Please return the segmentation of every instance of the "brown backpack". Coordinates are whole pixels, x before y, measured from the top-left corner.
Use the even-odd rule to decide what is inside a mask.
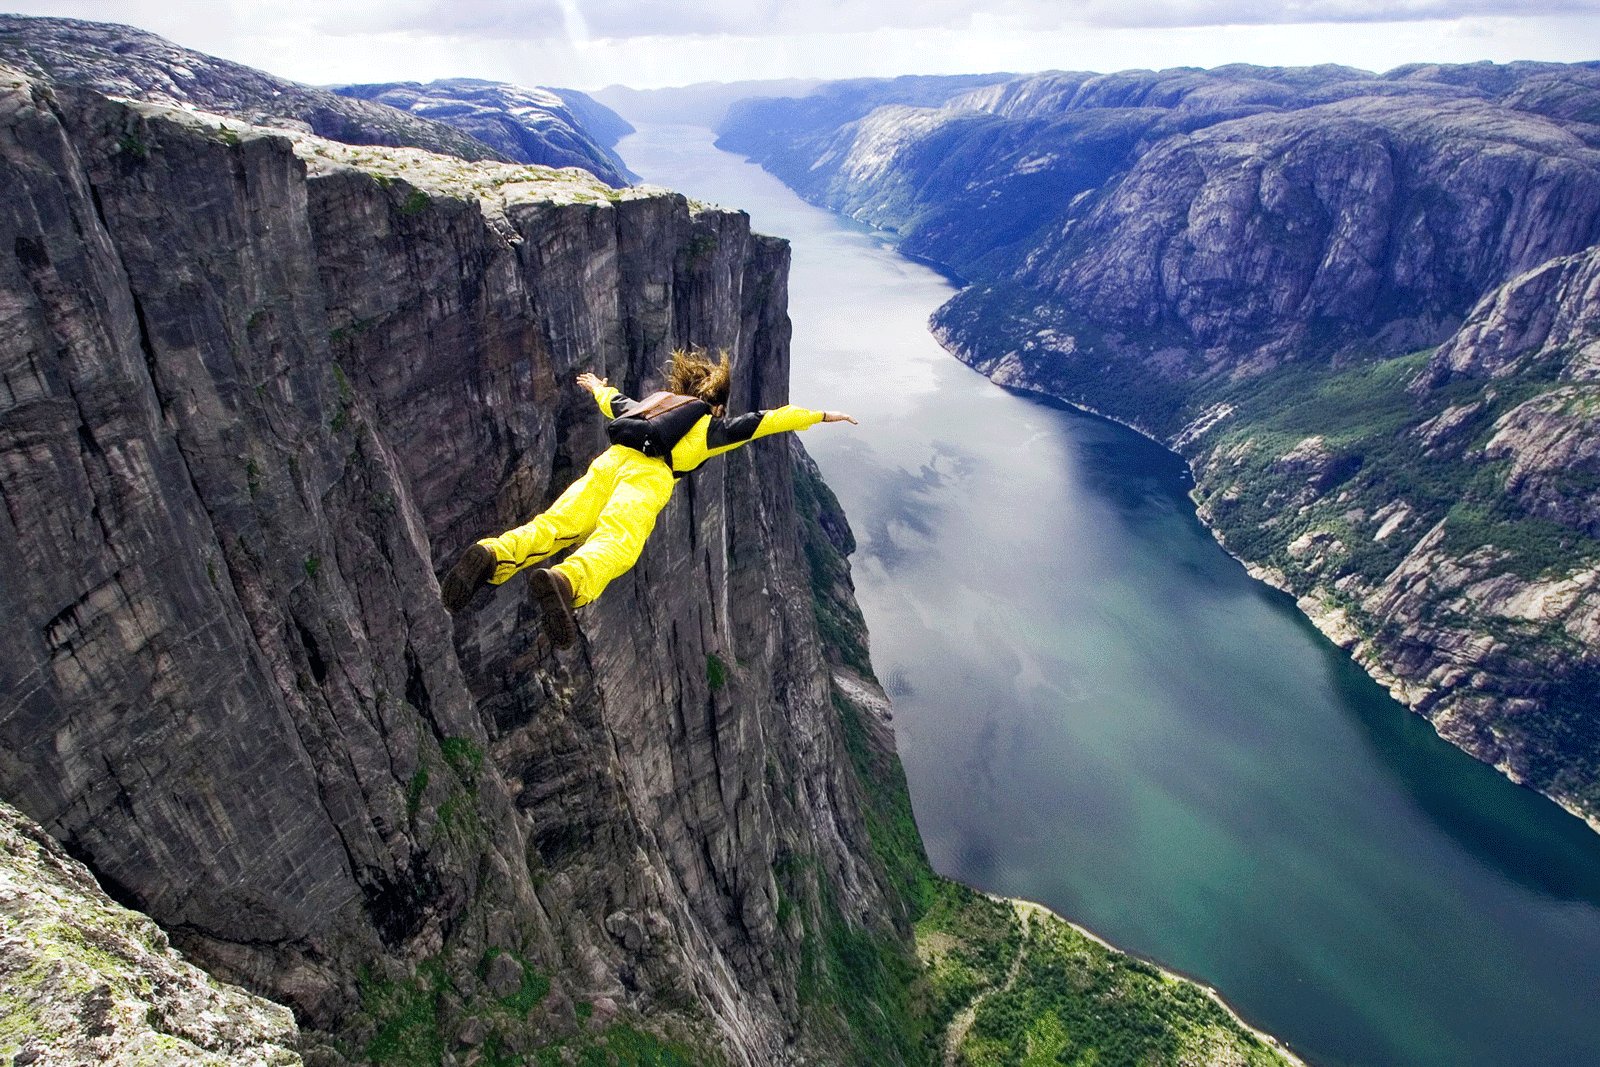
[[[664,418],[690,405],[706,403],[695,397],[661,391],[648,395],[626,414],[613,419],[607,428],[608,439],[613,443],[632,448],[648,456],[662,458],[670,456],[671,450],[700,416],[694,412],[695,419]]]

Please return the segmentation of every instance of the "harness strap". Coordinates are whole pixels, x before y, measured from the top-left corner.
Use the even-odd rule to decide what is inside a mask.
[[[698,398],[659,390],[642,399],[638,407],[628,413],[627,417],[648,420],[695,402]]]

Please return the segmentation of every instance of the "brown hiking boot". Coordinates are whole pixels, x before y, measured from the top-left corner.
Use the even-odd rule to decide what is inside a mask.
[[[448,612],[455,614],[467,605],[478,590],[487,584],[495,569],[496,559],[493,553],[483,545],[475,543],[469,546],[457,559],[440,583],[441,601]]]
[[[543,615],[547,631],[554,646],[562,649],[570,647],[577,641],[578,629],[573,608],[573,595],[570,583],[564,575],[552,569],[540,568],[531,573],[529,583],[533,596]]]

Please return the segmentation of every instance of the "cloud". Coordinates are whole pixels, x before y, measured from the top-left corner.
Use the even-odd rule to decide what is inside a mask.
[[[386,3],[359,1],[329,6],[318,18],[320,29],[335,34],[397,33],[488,40],[624,40],[642,38],[722,37],[761,38],[847,34],[884,30],[1055,29],[1070,26],[1109,28],[1158,28],[1325,23],[1378,23],[1450,21],[1485,16],[1526,17],[1600,13],[1600,0],[1104,0],[876,0],[815,0],[801,5],[790,0],[704,0],[692,5],[656,0],[399,0]]]
[[[1534,59],[1567,62],[1600,58],[1600,0],[1100,0],[881,0],[875,3],[822,0],[818,6],[760,0],[709,0],[698,6],[635,0],[13,0],[12,11],[132,23],[183,45],[313,84],[414,80],[467,75],[515,82],[593,88],[615,83],[644,87],[778,77],[828,78],[1057,69],[1108,71],[1135,67],[1210,66],[1238,62],[1288,66],[1332,62],[1381,71],[1404,63]]]
[[[317,19],[322,31],[343,35],[402,32],[448,37],[536,40],[585,38],[609,40],[709,36],[761,37],[860,32],[885,28],[918,29],[966,25],[987,6],[977,0],[893,0],[868,4],[849,0],[815,0],[803,5],[781,0],[701,0],[693,5],[647,0],[408,0],[379,4],[361,1],[330,6]],[[1031,1],[1021,6],[1045,8]]]
[[[1084,23],[1101,27],[1138,28],[1198,27],[1236,25],[1293,25],[1311,23],[1383,23],[1441,21],[1498,16],[1523,17],[1575,14],[1600,14],[1600,0],[1375,0],[1124,0],[1090,0],[1073,8]]]

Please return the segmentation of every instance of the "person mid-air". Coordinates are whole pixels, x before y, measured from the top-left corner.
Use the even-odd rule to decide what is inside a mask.
[[[635,402],[590,371],[577,375],[577,384],[590,391],[609,423],[607,430],[611,444],[549,508],[523,525],[467,547],[441,581],[441,600],[450,613],[460,612],[483,585],[501,585],[518,572],[563,550],[576,547],[561,563],[534,571],[529,581],[554,646],[568,648],[577,638],[574,608],[593,602],[611,581],[633,566],[673,490],[676,478],[701,466],[705,461],[763,436],[809,428],[819,422],[858,421],[845,413],[814,411],[790,405],[731,417],[723,415],[730,384],[729,356],[723,351],[715,363],[700,350],[676,350],[666,370],[667,389]]]

